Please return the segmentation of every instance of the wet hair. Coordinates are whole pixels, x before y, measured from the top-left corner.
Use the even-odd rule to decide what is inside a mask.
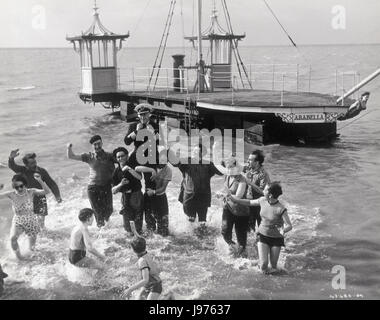
[[[262,151],[257,149],[257,150],[252,151],[251,154],[251,155],[255,155],[256,156],[256,160],[258,161],[261,166],[264,161],[265,157]]]
[[[141,253],[145,251],[146,249],[146,242],[144,238],[140,237],[135,237],[130,243],[130,244],[132,248],[135,253]]]
[[[79,211],[78,217],[81,222],[85,222],[90,218],[91,218],[92,215],[94,215],[94,211],[92,209],[88,208],[84,208]]]
[[[26,165],[28,164],[28,160],[30,159],[34,159],[36,158],[36,154],[34,153],[29,153],[25,155],[22,159],[23,163]]]
[[[116,158],[116,156],[118,152],[123,152],[127,155],[129,154],[128,150],[126,148],[122,147],[120,147],[116,148],[113,152],[113,156],[115,160]]]
[[[282,188],[280,184],[280,182],[273,182],[268,185],[268,191],[273,197],[277,199],[279,196],[283,194]]]
[[[96,135],[92,137],[91,137],[89,141],[90,144],[92,144],[97,141],[99,140],[103,140],[102,139],[100,135]]]
[[[16,182],[22,182],[26,188],[27,184],[27,180],[26,177],[22,174],[19,173],[19,174],[14,175],[12,178],[12,184],[14,184]]]

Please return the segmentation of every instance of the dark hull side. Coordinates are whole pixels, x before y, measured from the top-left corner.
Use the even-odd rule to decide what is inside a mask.
[[[245,129],[245,138],[248,143],[259,144],[271,144],[275,143],[294,144],[319,144],[330,143],[338,137],[337,132],[337,126],[336,122],[328,123],[284,123],[281,119],[272,114],[251,114],[247,115],[241,114],[218,114],[209,113],[201,115],[200,127],[212,130],[213,128],[224,129]]]

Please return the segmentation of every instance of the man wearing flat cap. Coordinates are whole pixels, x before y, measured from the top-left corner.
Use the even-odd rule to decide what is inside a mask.
[[[105,221],[108,221],[113,211],[112,185],[111,185],[116,161],[111,153],[105,152],[103,149],[103,144],[102,139],[99,135],[95,135],[89,141],[93,148],[94,152],[84,153],[80,155],[74,154],[71,142],[67,146],[67,155],[69,159],[80,161],[87,163],[90,168],[90,172],[88,188],[88,196],[91,206],[95,213],[95,217],[98,227],[100,228],[105,225]]]

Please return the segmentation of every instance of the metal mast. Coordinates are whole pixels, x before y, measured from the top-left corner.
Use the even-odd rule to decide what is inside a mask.
[[[198,0],[198,52],[198,93],[204,92],[204,64],[202,52],[202,0]]]

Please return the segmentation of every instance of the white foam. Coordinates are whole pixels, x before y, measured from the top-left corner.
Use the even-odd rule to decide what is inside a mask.
[[[28,90],[32,90],[36,88],[36,86],[30,85],[32,86],[16,87],[15,87],[7,89],[7,91],[19,91]]]

